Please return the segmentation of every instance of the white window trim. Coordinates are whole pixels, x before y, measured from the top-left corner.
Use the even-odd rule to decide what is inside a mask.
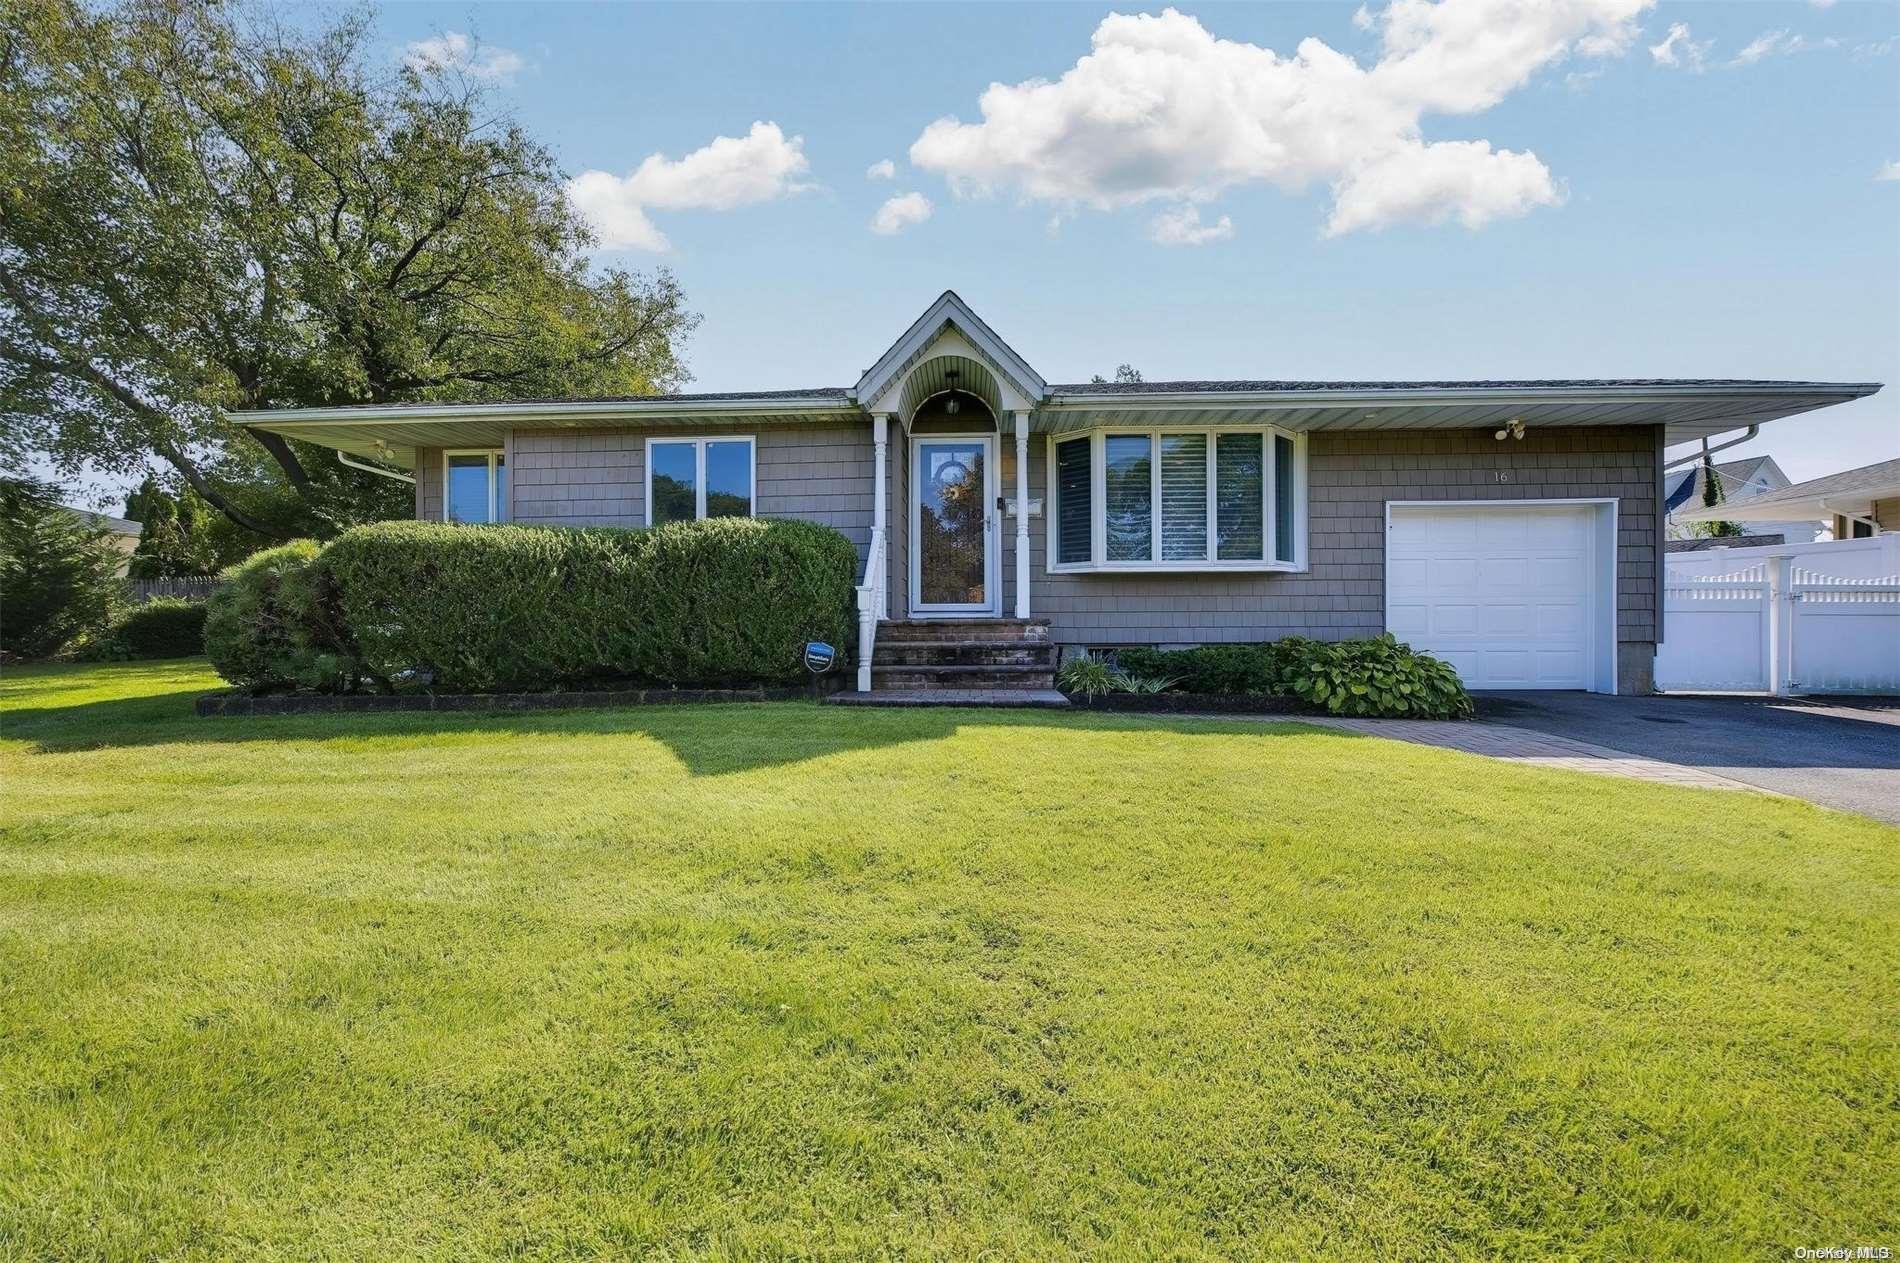
[[[1302,433],[1271,425],[1219,426],[1174,426],[1164,425],[1103,427],[1083,432],[1053,433],[1046,435],[1045,570],[1050,574],[1125,573],[1293,573],[1308,570],[1307,437]],[[1151,438],[1151,547],[1158,551],[1161,538],[1160,435],[1195,434],[1207,436],[1208,480],[1207,559],[1112,561],[1106,558],[1105,438],[1114,435],[1137,435]],[[1262,488],[1263,560],[1221,560],[1212,556],[1217,547],[1216,437],[1236,433],[1262,434],[1265,460]],[[1090,443],[1091,511],[1091,561],[1059,563],[1059,510],[1056,445],[1082,438]],[[1276,561],[1278,518],[1275,508],[1278,453],[1274,437],[1290,440],[1293,458],[1292,498],[1293,548],[1291,561]]]
[[[488,517],[485,522],[467,524],[494,524],[506,521],[505,506],[499,502],[496,476],[497,462],[504,462],[505,452],[503,448],[454,448],[442,450],[442,503],[441,514],[443,522],[451,522],[449,485],[451,464],[450,458],[458,456],[486,456],[487,462]]]
[[[650,435],[645,439],[644,458],[644,515],[647,526],[654,526],[653,469],[653,449],[656,444],[693,444],[695,448],[695,520],[705,520],[707,513],[706,459],[708,444],[744,442],[748,447],[748,468],[749,490],[747,517],[756,517],[758,512],[757,446],[756,435],[723,435],[707,436],[685,435]]]

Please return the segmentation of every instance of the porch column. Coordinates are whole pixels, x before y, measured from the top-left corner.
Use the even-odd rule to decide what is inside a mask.
[[[890,551],[888,532],[888,487],[887,482],[889,415],[881,413],[873,417],[874,445],[874,495],[873,518],[874,538],[878,539],[883,556],[873,559],[874,564],[880,567],[883,578],[879,591],[877,617],[881,620],[888,618],[888,590]]]
[[[1015,417],[1016,474],[1016,535],[1015,618],[1026,619],[1030,616],[1029,588],[1031,575],[1028,485],[1028,436],[1030,416],[1028,412],[1016,412]]]

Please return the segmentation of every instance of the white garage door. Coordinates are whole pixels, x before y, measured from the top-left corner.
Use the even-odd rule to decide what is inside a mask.
[[[1482,689],[1584,689],[1592,687],[1598,666],[1593,650],[1605,604],[1598,601],[1598,548],[1604,509],[1596,505],[1391,504],[1389,512],[1387,551],[1387,628],[1399,639],[1450,662],[1468,687]]]

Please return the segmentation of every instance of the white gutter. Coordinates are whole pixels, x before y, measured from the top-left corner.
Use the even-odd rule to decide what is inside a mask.
[[[1058,394],[1050,396],[1043,408],[1058,411],[1219,406],[1223,403],[1241,407],[1274,406],[1292,408],[1381,405],[1464,407],[1479,403],[1495,406],[1573,401],[1671,402],[1689,399],[1770,398],[1833,398],[1839,401],[1863,397],[1880,389],[1881,383],[1794,383],[1767,385],[1604,386],[1540,388],[1519,386],[1488,388],[1430,388],[1243,391],[1121,392]]]
[[[376,474],[412,485],[417,481],[414,475],[366,463],[354,459],[346,452],[336,449],[335,454],[340,463],[352,468]]]
[[[472,420],[582,420],[618,416],[718,415],[723,416],[783,415],[787,413],[827,413],[856,410],[856,405],[845,396],[838,396],[728,400],[674,400],[661,397],[640,400],[456,404],[434,405],[408,404],[279,409],[233,414],[245,425],[268,424],[271,428],[339,424],[406,424]]]
[[[1661,469],[1666,472],[1680,465],[1701,462],[1714,454],[1728,449],[1751,440],[1759,434],[1760,424],[1749,424],[1743,436],[1709,447],[1706,438],[1700,451],[1665,463]]]

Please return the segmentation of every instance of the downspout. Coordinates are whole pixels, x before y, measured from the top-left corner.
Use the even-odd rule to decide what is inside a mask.
[[[414,475],[362,462],[354,459],[348,454],[339,450],[336,455],[339,462],[351,468],[379,475],[414,486],[417,480]]]
[[[1710,447],[1705,438],[1702,450],[1666,463],[1663,467],[1664,471],[1689,463],[1699,462],[1714,454],[1750,441],[1759,434],[1760,422],[1748,426],[1746,430],[1741,436]]]

